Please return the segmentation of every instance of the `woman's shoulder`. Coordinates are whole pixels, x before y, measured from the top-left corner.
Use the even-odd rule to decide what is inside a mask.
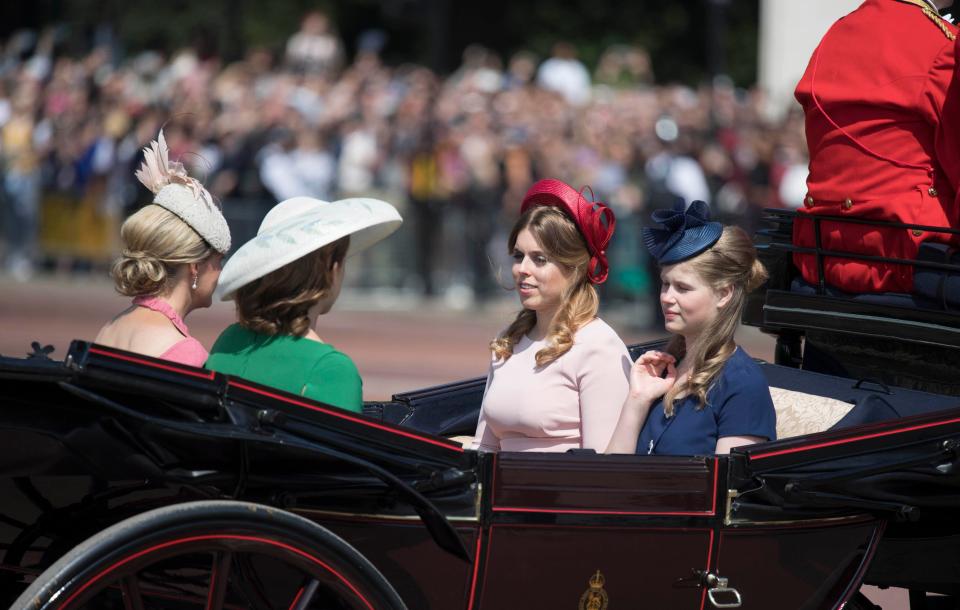
[[[175,344],[184,339],[184,335],[161,313],[141,308],[133,308],[122,313],[106,324],[97,335],[96,342],[115,347],[151,356],[158,357]]]
[[[757,375],[762,377],[763,373],[759,364],[741,347],[738,346],[728,360],[725,367],[726,371],[731,372],[735,372],[748,373],[752,375]]]
[[[619,367],[630,359],[627,347],[613,328],[598,317],[576,331],[574,338],[574,343],[570,350],[563,356],[564,360],[574,367],[571,371],[583,371],[584,367],[591,368],[599,365]]]
[[[612,327],[599,317],[596,317],[579,328],[574,335],[575,341],[604,341],[615,340],[620,343],[623,343],[618,334]]]
[[[202,367],[208,358],[209,354],[202,344],[197,339],[188,336],[182,338],[167,349],[161,356],[161,358],[197,367]]]
[[[574,349],[590,351],[598,348],[606,350],[622,351],[626,353],[627,349],[623,341],[615,330],[600,318],[595,318],[578,329],[574,336]]]
[[[728,390],[736,388],[743,389],[768,389],[768,383],[761,367],[743,348],[739,346],[726,362],[722,371],[723,384]]]
[[[328,373],[334,370],[344,373],[360,374],[352,358],[345,353],[337,349],[331,344],[309,341],[315,343],[317,347],[309,349],[313,350],[314,370],[323,370]]]

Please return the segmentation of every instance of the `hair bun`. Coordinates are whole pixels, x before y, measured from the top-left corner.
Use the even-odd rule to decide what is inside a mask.
[[[160,293],[168,280],[169,272],[166,265],[155,256],[141,251],[132,251],[124,250],[121,257],[114,264],[111,273],[115,283],[115,287],[118,292],[126,296],[150,296]]]
[[[749,293],[758,288],[768,279],[769,275],[764,265],[759,259],[755,258],[748,274],[745,286],[746,292]]]

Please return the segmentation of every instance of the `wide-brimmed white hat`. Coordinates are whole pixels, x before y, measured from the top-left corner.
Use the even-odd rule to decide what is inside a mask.
[[[237,250],[224,265],[218,285],[221,300],[231,300],[238,289],[280,268],[345,236],[351,236],[347,256],[358,253],[393,233],[403,223],[399,213],[390,203],[370,198],[352,198],[329,202],[307,197],[294,197],[277,204],[265,216],[256,236]]]

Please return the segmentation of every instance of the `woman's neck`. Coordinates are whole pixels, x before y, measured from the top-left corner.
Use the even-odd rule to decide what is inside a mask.
[[[320,336],[316,330],[316,324],[320,313],[312,310],[308,312],[309,322],[309,327],[307,331],[303,336],[304,338],[321,343],[325,343],[321,336]]]
[[[702,348],[702,344],[707,338],[701,335],[695,335],[693,336],[684,336],[684,345],[683,356],[678,366],[678,372],[683,373],[688,371],[693,364],[693,356],[698,353]]]
[[[192,310],[192,299],[189,287],[178,285],[172,290],[166,294],[159,295],[159,297],[168,303],[179,316],[183,320]]]
[[[533,329],[527,334],[531,339],[537,341],[545,339],[548,335],[558,311],[558,308],[547,311],[536,311],[536,323]]]

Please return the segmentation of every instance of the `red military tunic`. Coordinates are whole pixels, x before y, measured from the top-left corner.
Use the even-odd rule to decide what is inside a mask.
[[[811,215],[822,214],[859,217],[941,227],[960,228],[956,197],[960,172],[960,80],[951,86],[955,68],[955,27],[907,0],[866,0],[858,9],[836,22],[820,42],[794,94],[805,110],[810,169],[805,207],[800,209],[794,228],[793,244],[808,247],[816,246]],[[921,241],[960,241],[948,235],[925,231],[821,221],[822,248],[914,260]],[[911,292],[913,284],[910,266],[837,258],[825,258],[825,281],[848,292]],[[818,282],[817,264],[814,255],[794,254],[794,260],[807,282]]]

